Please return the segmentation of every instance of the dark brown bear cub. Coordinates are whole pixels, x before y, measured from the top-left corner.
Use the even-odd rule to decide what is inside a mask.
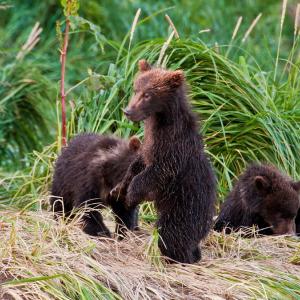
[[[157,210],[158,216],[157,226],[160,237],[159,247],[163,255],[174,261],[185,263],[193,263],[198,261],[201,257],[199,242],[207,235],[212,224],[212,219],[214,211],[215,196],[215,177],[211,166],[204,152],[202,137],[198,132],[197,124],[188,104],[186,92],[184,75],[182,71],[171,71],[158,68],[152,68],[145,60],[139,62],[140,71],[134,83],[134,95],[124,112],[131,121],[144,121],[145,125],[144,142],[141,149],[141,154],[131,166],[124,180],[119,188],[122,193],[127,195],[127,204],[134,207],[143,200],[153,200]]]
[[[300,182],[294,182],[289,178],[280,173],[275,167],[268,165],[259,165],[255,164],[248,167],[246,171],[242,174],[231,192],[226,199],[223,205],[219,216],[216,221],[214,229],[221,232],[225,227],[228,234],[231,230],[237,230],[242,227],[251,227],[256,224],[260,234],[268,235],[277,234],[295,234],[295,218],[300,205],[299,198]]]
[[[50,200],[53,209],[56,215],[62,214],[69,216],[73,208],[78,208],[87,205],[91,209],[84,216],[84,225],[83,230],[90,235],[110,236],[110,232],[103,222],[101,214],[98,209],[104,206],[110,206],[116,217],[116,233],[122,233],[126,228],[133,230],[137,225],[137,206],[133,206],[129,209],[125,207],[124,200],[117,195],[112,198],[109,193],[123,178],[129,166],[135,158],[140,147],[140,143],[138,139],[133,137],[130,142],[110,136],[105,136],[94,134],[83,134],[75,137],[63,151],[56,163],[52,187],[52,196]]]

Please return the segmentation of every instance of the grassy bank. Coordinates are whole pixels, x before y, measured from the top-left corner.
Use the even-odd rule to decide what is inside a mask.
[[[53,221],[51,214],[44,211],[31,212],[8,209],[0,213],[1,240],[0,249],[0,291],[1,299],[141,299],[285,299],[300,299],[300,254],[299,241],[286,237],[271,237],[244,239],[238,234],[227,236],[217,233],[212,233],[203,244],[203,258],[200,263],[193,265],[165,265],[158,254],[155,235],[151,226],[143,224],[140,232],[131,235],[124,240],[90,238],[79,229],[80,218],[67,225]],[[106,222],[111,225],[111,215],[107,213]]]

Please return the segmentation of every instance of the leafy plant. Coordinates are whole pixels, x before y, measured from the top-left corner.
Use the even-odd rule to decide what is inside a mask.
[[[67,53],[69,40],[70,20],[70,16],[78,15],[77,14],[79,7],[79,0],[61,0],[61,3],[64,9],[64,13],[66,18],[65,21],[65,29],[63,41],[61,44],[60,54],[61,70],[61,85],[60,89],[61,101],[61,109],[62,127],[61,129],[62,145],[66,147],[67,139],[67,132],[66,125],[67,121],[66,112],[66,105],[65,101],[66,96],[65,91],[65,73]]]
[[[1,68],[0,73],[1,80],[0,85],[0,166],[8,168],[19,168],[25,165],[24,158],[27,153],[36,150],[41,150],[45,143],[49,143],[51,139],[50,118],[54,117],[54,112],[51,107],[51,100],[54,101],[55,97],[55,86],[48,78],[41,74],[39,65],[32,66],[30,61],[27,61],[26,58],[22,61],[15,58],[8,59],[0,61]],[[52,109],[53,113],[49,113],[45,115],[45,111],[51,112]]]

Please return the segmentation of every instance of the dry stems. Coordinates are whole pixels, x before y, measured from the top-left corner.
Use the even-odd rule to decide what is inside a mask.
[[[239,233],[227,236],[217,233],[212,233],[203,246],[203,261],[194,265],[156,265],[146,250],[151,240],[148,226],[143,226],[143,232],[136,234],[131,233],[125,240],[90,238],[81,231],[78,225],[81,221],[77,218],[68,224],[54,221],[51,214],[42,211],[36,212],[22,212],[10,210],[1,212],[0,277],[2,281],[2,297],[18,299],[69,299],[84,289],[95,295],[101,290],[103,294],[108,295],[105,299],[248,299],[260,295],[263,300],[272,290],[267,284],[268,280],[283,280],[292,277],[299,282],[300,274],[299,267],[288,261],[298,250],[298,241],[289,238],[273,237],[243,239]],[[158,255],[158,251],[151,251],[152,255]],[[150,246],[156,248],[157,244]]]

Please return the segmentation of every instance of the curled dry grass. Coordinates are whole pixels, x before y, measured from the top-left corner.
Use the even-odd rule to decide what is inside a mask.
[[[156,243],[156,233],[152,234],[149,225],[143,225],[141,231],[137,235],[132,234],[124,240],[91,238],[83,233],[78,226],[79,220],[75,220],[68,224],[54,222],[51,214],[43,211],[31,212],[10,209],[1,211],[0,216],[0,289],[1,299],[254,299],[300,299],[300,270],[296,260],[299,255],[299,241],[285,237],[271,237],[244,239],[238,234],[226,236],[218,233],[212,233],[203,246],[203,261],[194,265],[165,265],[159,258]]]

